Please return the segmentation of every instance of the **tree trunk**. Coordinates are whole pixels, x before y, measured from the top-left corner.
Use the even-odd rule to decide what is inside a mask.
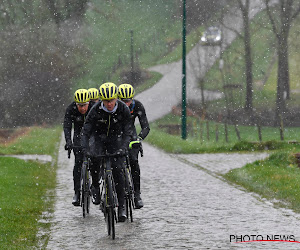
[[[242,10],[243,14],[244,35],[244,39],[245,59],[245,63],[246,83],[246,97],[245,110],[251,112],[252,114],[253,108],[253,85],[252,66],[251,45],[251,40],[249,22],[249,16],[248,18],[249,12],[248,14],[249,8],[249,0],[247,0],[246,5]]]
[[[276,115],[275,120],[276,118],[276,123],[279,124],[279,117],[283,112],[286,108],[286,104],[284,95],[285,87],[285,71],[283,70],[286,65],[285,61],[285,50],[279,44],[278,49],[278,66],[277,85],[277,89],[276,108]]]

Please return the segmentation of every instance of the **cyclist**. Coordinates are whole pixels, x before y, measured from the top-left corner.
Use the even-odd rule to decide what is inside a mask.
[[[145,139],[149,132],[150,128],[146,114],[143,104],[139,101],[133,98],[135,94],[134,88],[129,84],[121,84],[118,89],[118,97],[129,107],[131,114],[131,123],[133,130],[132,142],[139,142]],[[134,200],[136,208],[143,208],[143,202],[140,195],[141,194],[140,189],[140,169],[138,161],[138,156],[140,149],[139,147],[132,147],[129,151],[129,156],[133,179],[135,192],[135,198]],[[137,116],[141,127],[140,133],[138,135],[134,124]],[[139,143],[135,145],[140,145]]]
[[[94,103],[97,103],[99,101],[100,97],[99,90],[96,88],[89,88],[88,91],[90,95],[90,101]]]
[[[92,202],[97,205],[100,204],[99,175],[100,167],[100,163],[97,159],[97,155],[104,154],[105,150],[110,154],[118,152],[121,156],[127,149],[132,135],[132,130],[130,120],[130,113],[128,107],[121,101],[117,99],[118,94],[117,87],[114,83],[109,82],[101,85],[99,89],[101,101],[95,104],[89,113],[84,124],[82,131],[81,143],[85,154],[91,155],[93,164],[91,165],[92,183]],[[124,165],[124,156],[114,158],[112,163],[113,175],[116,186],[116,190],[119,202],[118,213],[118,217],[121,222],[126,221],[124,179],[123,171]],[[94,147],[89,148],[89,138],[94,137],[95,142]]]
[[[92,106],[90,102],[90,97],[87,89],[79,89],[75,91],[74,100],[67,108],[65,113],[63,127],[66,144],[65,145],[65,150],[73,150],[75,157],[75,161],[73,169],[73,174],[74,190],[75,192],[72,203],[75,206],[80,206],[80,186],[81,168],[83,161],[83,154],[81,150],[80,133],[87,115]],[[73,142],[72,139],[72,127],[74,127]]]

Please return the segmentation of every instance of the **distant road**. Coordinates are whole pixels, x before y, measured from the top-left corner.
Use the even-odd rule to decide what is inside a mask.
[[[182,101],[182,59],[181,61],[166,65],[160,65],[150,68],[150,71],[156,71],[162,73],[163,76],[159,82],[151,88],[137,95],[136,98],[144,104],[149,121],[151,122],[156,120],[171,112],[173,106],[179,105]],[[216,61],[219,57],[220,53],[220,47],[216,46],[207,46],[205,47],[198,44],[187,54],[187,102],[193,102],[200,103],[201,99],[201,93],[198,85],[199,77],[204,76],[207,71]],[[237,15],[235,16],[231,14],[224,17],[225,26],[230,28],[223,28],[223,37],[224,49],[236,38],[236,33],[232,31],[232,29],[240,31],[242,30],[242,22],[240,14],[239,16],[240,11],[236,10]],[[251,0],[251,5],[250,18],[252,18],[259,12],[265,8],[262,0]],[[221,92],[212,92],[206,91],[205,94],[207,99],[214,99],[223,97]]]

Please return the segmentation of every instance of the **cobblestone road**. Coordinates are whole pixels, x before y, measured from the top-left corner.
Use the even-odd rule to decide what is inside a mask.
[[[59,157],[58,182],[56,192],[57,200],[52,221],[51,235],[47,249],[191,249],[299,249],[300,245],[296,243],[270,242],[236,243],[230,242],[230,235],[260,235],[264,237],[275,235],[294,235],[295,240],[300,240],[300,225],[299,216],[288,210],[274,208],[272,203],[258,199],[252,194],[243,191],[230,185],[214,175],[243,165],[247,162],[266,157],[266,154],[245,154],[241,155],[237,154],[172,155],[164,153],[144,142],[145,157],[141,158],[142,182],[142,195],[145,205],[143,209],[134,211],[134,222],[119,223],[116,227],[116,237],[114,241],[107,237],[103,217],[97,206],[92,205],[91,214],[83,220],[80,208],[72,206],[71,201],[73,193],[72,186],[72,159],[68,160],[61,144]],[[201,168],[191,167],[197,163]],[[190,163],[184,161],[188,159]]]

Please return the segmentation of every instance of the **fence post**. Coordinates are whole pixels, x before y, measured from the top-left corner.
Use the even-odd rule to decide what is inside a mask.
[[[238,125],[236,124],[234,125],[237,136],[239,141],[241,140],[240,133],[239,128],[238,130]]]
[[[218,122],[216,124],[215,135],[216,133],[216,142],[218,142],[219,137],[219,133]]]
[[[280,113],[279,117],[280,121],[280,137],[283,142],[284,139],[284,130],[282,116]]]
[[[227,121],[225,121],[224,125],[225,125],[224,129],[225,127],[225,139],[228,144],[228,132]]]
[[[260,116],[257,116],[257,123],[258,133],[259,141],[262,142],[262,136],[261,125],[261,121]]]
[[[207,136],[207,140],[209,141],[210,140],[209,129],[209,122],[210,121],[206,120],[206,124]]]

